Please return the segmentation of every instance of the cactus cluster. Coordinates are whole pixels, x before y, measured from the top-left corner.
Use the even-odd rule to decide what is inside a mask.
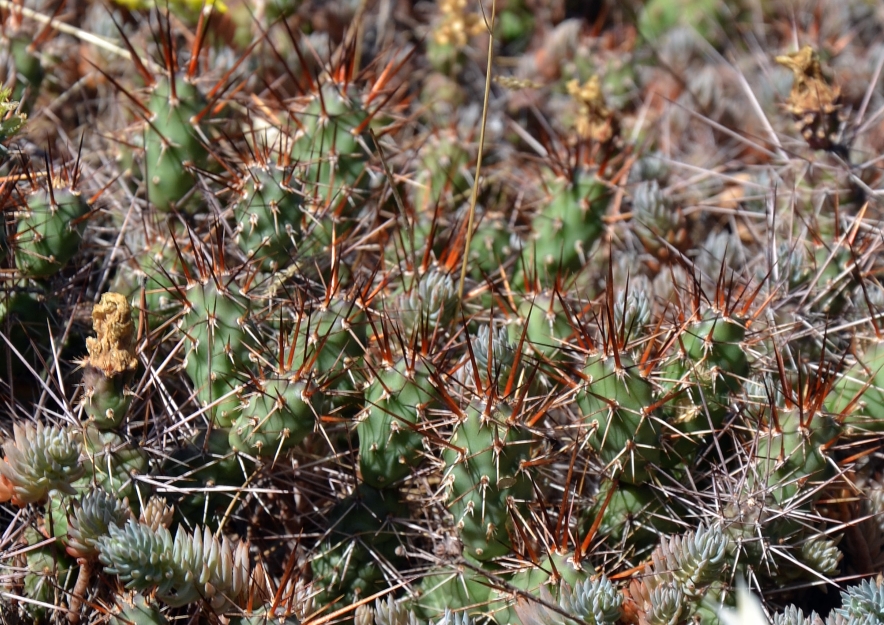
[[[681,16],[667,0],[564,19],[526,2],[357,3],[264,2],[249,13],[238,3],[80,2],[65,8],[0,0],[0,77],[0,325],[0,514],[8,527],[0,544],[0,611],[6,621],[46,623],[356,623],[360,625],[667,625],[751,623],[840,625],[884,622],[884,469],[878,453],[884,428],[884,299],[878,154],[882,148],[875,35],[884,25],[861,1],[821,3],[822,14],[783,5],[696,2]],[[731,64],[708,55],[725,48],[738,54]],[[746,42],[771,54],[738,55]]]

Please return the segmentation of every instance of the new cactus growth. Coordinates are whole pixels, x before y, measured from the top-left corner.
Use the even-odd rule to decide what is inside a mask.
[[[397,311],[406,338],[422,333],[432,336],[442,334],[454,318],[457,305],[457,299],[454,281],[448,274],[437,270],[431,270],[419,278],[418,282],[408,291],[401,294],[397,303]]]
[[[610,192],[594,175],[584,171],[576,171],[571,179],[557,178],[550,183],[550,195],[547,207],[538,213],[533,222],[534,238],[527,247],[528,257],[534,252],[537,267],[541,274],[552,277],[561,271],[575,271],[585,264],[594,244],[604,231],[602,218],[607,210]]]

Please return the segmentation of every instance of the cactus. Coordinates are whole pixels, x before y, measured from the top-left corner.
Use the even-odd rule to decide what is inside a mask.
[[[23,33],[16,33],[9,41],[9,50],[12,60],[15,80],[11,98],[24,101],[24,113],[29,112],[36,102],[41,86],[46,75],[46,72],[37,50]]]
[[[458,567],[452,571],[449,567],[441,567],[431,570],[424,575],[414,601],[414,609],[418,616],[427,619],[437,618],[448,610],[468,609],[472,606],[480,606],[484,609],[500,608],[499,602],[491,603],[492,591],[485,576],[475,570],[480,567],[480,562],[465,554],[464,559],[471,567]]]
[[[602,354],[589,357],[583,371],[586,386],[577,397],[577,402],[588,425],[594,427],[590,436],[590,443],[607,467],[620,467],[616,472],[620,479],[628,483],[639,484],[647,480],[653,468],[661,463],[660,428],[653,410],[654,402],[652,385],[640,376],[635,366],[625,354],[610,356]]]
[[[193,192],[196,180],[195,172],[205,167],[208,160],[208,152],[204,144],[204,128],[194,123],[194,119],[206,104],[195,85],[179,76],[172,79],[165,77],[159,78],[153,87],[147,106],[150,113],[144,132],[145,178],[147,182],[147,196],[152,205],[165,212],[184,207],[182,201]]]
[[[131,597],[122,598],[118,605],[116,610],[111,614],[109,622],[113,625],[167,625],[169,621],[159,610],[156,606],[151,604],[141,593],[133,593]]]
[[[308,259],[325,252],[347,236],[364,202],[363,197],[369,182],[368,164],[373,148],[373,141],[367,131],[372,118],[363,108],[355,91],[346,84],[339,84],[330,81],[319,86],[316,92],[311,94],[298,117],[299,126],[292,141],[290,159],[300,170],[298,175],[305,185],[303,205],[304,215],[302,243],[298,258]]]
[[[884,422],[880,417],[884,408],[884,396],[881,389],[884,388],[884,374],[881,369],[884,365],[884,348],[878,343],[873,343],[864,350],[857,363],[846,369],[834,385],[831,392],[825,399],[825,407],[828,412],[841,416],[840,421],[848,429],[876,432],[884,428]]]
[[[102,431],[91,424],[86,426],[77,438],[81,441],[85,459],[80,468],[81,479],[77,486],[85,487],[89,484],[97,485],[120,498],[128,498],[134,501],[137,495],[134,479],[148,472],[148,459],[144,450],[135,446],[114,431]]]
[[[86,340],[88,355],[80,362],[84,369],[83,379],[85,412],[99,429],[116,429],[122,422],[131,400],[131,395],[127,385],[138,363],[134,353],[134,331],[129,303],[122,295],[115,293],[105,293],[92,312],[93,328],[97,336]]]
[[[451,446],[444,450],[443,457],[448,467],[447,474],[450,485],[449,508],[454,517],[467,554],[481,561],[508,554],[512,547],[509,538],[513,514],[523,507],[531,492],[530,485],[519,464],[528,458],[528,450],[515,423],[510,422],[507,407],[487,405],[483,406],[470,406],[460,418],[451,440]]]
[[[236,209],[236,222],[239,246],[245,254],[259,262],[262,267],[271,271],[280,268],[291,256],[291,250],[302,243],[301,232],[303,225],[302,199],[294,187],[291,169],[266,163],[249,168],[242,193],[242,199]]]
[[[354,372],[360,369],[366,335],[366,317],[362,308],[355,302],[343,296],[335,296],[325,299],[312,309],[297,309],[289,341],[291,346],[285,367],[304,374],[311,372],[317,382],[323,384],[325,397],[334,405],[338,407],[352,402],[357,393]]]
[[[420,459],[423,437],[420,430],[422,415],[437,402],[431,380],[432,368],[422,361],[412,362],[402,359],[388,369],[380,371],[366,389],[365,403],[366,409],[357,426],[360,448],[360,466],[365,483],[378,488],[388,487],[409,474]]]
[[[26,610],[31,619],[38,622],[46,619],[48,615],[48,607],[58,605],[64,595],[73,585],[76,568],[69,558],[52,544],[39,546],[44,537],[32,528],[28,528],[24,533],[22,542],[29,547],[24,558],[24,574],[19,578],[24,596],[35,602],[26,604]]]
[[[8,155],[8,148],[3,144],[9,139],[15,136],[22,128],[27,118],[26,114],[15,113],[18,103],[10,100],[11,90],[7,88],[0,88],[0,165]]]
[[[330,603],[332,599],[352,600],[373,594],[384,582],[384,570],[399,559],[396,553],[396,536],[391,523],[392,519],[403,515],[404,511],[395,494],[363,485],[353,495],[341,500],[333,507],[328,516],[326,536],[311,563],[314,579],[320,583],[321,590],[317,599],[319,603]]]
[[[789,32],[812,33],[839,70],[831,80],[812,51],[778,59],[744,55],[743,33],[691,4],[677,29],[670,0],[594,16],[591,2],[528,15],[523,0],[498,0],[493,16],[474,2],[410,3],[258,3],[252,20],[245,6],[129,1],[110,13],[84,2],[58,16],[17,3],[3,12],[0,70],[0,205],[7,220],[0,232],[0,395],[6,439],[0,469],[0,511],[9,526],[0,545],[0,611],[7,620],[164,624],[176,620],[256,624],[333,621],[369,625],[711,624],[743,621],[841,625],[882,621],[879,581],[871,579],[884,562],[880,457],[882,267],[877,163],[848,157],[880,153],[874,41],[881,17],[856,0],[792,14],[776,1],[751,14],[769,49],[790,49]],[[763,608],[732,586],[743,576],[767,603]],[[821,598],[805,588],[822,581],[844,592]],[[706,51],[732,49],[726,65]],[[489,76],[487,108],[478,104]]]
[[[594,244],[602,234],[603,228],[602,218],[607,208],[610,194],[608,188],[594,176],[584,171],[576,171],[571,179],[555,178],[549,185],[549,199],[547,207],[534,218],[532,226],[534,239],[527,245],[528,259],[522,260],[529,263],[532,256],[541,275],[554,276],[561,271],[575,271],[585,264]]]
[[[822,482],[831,475],[831,464],[825,451],[839,434],[839,427],[828,415],[796,406],[781,410],[774,405],[768,418],[768,430],[759,434],[756,455],[756,474],[770,492],[777,503],[782,504],[797,494],[805,481]],[[749,481],[750,489],[755,482],[753,477]]]
[[[247,335],[243,327],[248,317],[249,300],[241,295],[235,284],[228,285],[220,283],[220,277],[201,283],[192,284],[187,292],[189,309],[183,319],[187,340],[190,344],[185,355],[184,367],[195,389],[196,396],[208,411],[209,416],[221,427],[230,427],[239,414],[241,403],[240,396],[242,389],[237,380],[237,375],[243,375],[248,358]]]
[[[232,423],[230,431],[230,450],[254,454],[258,456],[276,456],[283,453],[297,444],[308,434],[313,431],[315,420],[315,409],[311,404],[307,386],[301,382],[277,379],[263,381],[259,388],[247,398],[240,414]]]
[[[567,348],[574,333],[569,314],[563,305],[561,296],[555,292],[542,292],[535,295],[526,295],[519,305],[517,321],[509,325],[508,329],[510,342],[518,345],[523,343],[522,333],[524,332],[524,341],[541,359],[560,360],[567,356]]]
[[[600,487],[595,504],[586,512],[584,524],[591,527],[601,513],[602,518],[598,528],[600,534],[607,537],[610,544],[622,544],[626,542],[638,548],[656,544],[660,534],[675,532],[679,528],[673,520],[680,511],[674,502],[663,502],[646,486],[610,481],[605,481]],[[615,491],[607,498],[611,490]]]
[[[85,222],[84,218],[90,208],[78,191],[61,182],[51,181],[45,189],[40,188],[25,198],[25,205],[17,218],[16,233],[12,239],[17,268],[26,276],[34,278],[44,278],[55,274],[72,258],[79,248]]]
[[[741,344],[746,335],[745,327],[738,321],[709,310],[698,319],[685,325],[684,331],[679,331],[676,336],[677,355],[665,365],[661,376],[664,389],[672,396],[665,408],[671,423],[679,432],[672,442],[677,454],[682,457],[704,439],[706,435],[720,427],[729,409],[732,393],[737,392],[749,370],[748,360]]]

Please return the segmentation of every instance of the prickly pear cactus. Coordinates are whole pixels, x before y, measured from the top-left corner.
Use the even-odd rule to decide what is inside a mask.
[[[406,359],[402,359],[390,368],[380,371],[366,389],[366,409],[357,426],[360,448],[360,465],[362,476],[366,483],[377,488],[385,488],[408,476],[420,460],[423,444],[422,423],[427,413],[438,402],[431,380],[432,369],[422,361],[410,362]]]
[[[144,164],[148,199],[158,210],[166,212],[184,207],[182,200],[193,194],[196,186],[196,172],[205,167],[208,159],[208,151],[205,146],[206,139],[202,134],[204,129],[194,120],[206,105],[196,86],[180,75],[172,79],[161,76],[153,87],[147,105],[149,113],[144,131]]]
[[[447,466],[447,479],[450,483],[449,510],[454,517],[466,553],[480,561],[504,555],[513,548],[509,535],[512,528],[511,520],[523,506],[531,494],[531,487],[526,475],[521,472],[521,462],[528,458],[528,450],[516,424],[508,420],[511,416],[505,406],[482,405],[471,405],[459,419],[449,447],[442,453]]]
[[[55,274],[70,261],[79,248],[89,206],[79,191],[66,184],[53,182],[48,183],[46,188],[40,188],[25,198],[24,203],[16,221],[16,232],[11,242],[15,252],[16,266],[24,275],[34,278],[44,278]]]

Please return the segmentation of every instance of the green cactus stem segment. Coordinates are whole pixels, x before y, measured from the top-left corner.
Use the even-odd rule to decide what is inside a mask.
[[[243,197],[236,209],[237,243],[242,251],[259,262],[263,269],[271,271],[283,266],[290,257],[293,250],[301,245],[301,233],[303,217],[302,196],[293,188],[292,171],[268,164],[262,167],[250,167],[243,191]]]
[[[503,405],[482,407],[471,404],[460,420],[451,439],[451,446],[443,450],[443,458],[447,466],[446,478],[450,486],[448,508],[453,515],[467,554],[477,560],[484,561],[508,554],[512,547],[509,536],[512,525],[512,516],[523,509],[531,494],[531,485],[527,475],[521,471],[521,463],[528,459],[529,449],[515,424],[508,422],[510,408]]]
[[[360,449],[360,466],[363,480],[377,489],[388,487],[410,474],[418,462],[423,448],[423,436],[420,431],[422,415],[438,401],[430,379],[432,371],[429,366],[419,361],[413,365],[403,359],[390,368],[379,372],[373,382],[367,387],[365,397],[366,409],[357,426]]]
[[[302,382],[277,379],[263,382],[260,388],[248,397],[240,415],[233,422],[229,437],[231,450],[255,454],[260,457],[273,456],[283,453],[301,442],[306,435],[313,431],[315,420],[314,409],[307,394],[307,385]]]
[[[864,432],[884,432],[884,343],[873,343],[862,352],[856,363],[846,369],[838,379],[824,402],[825,409],[831,414],[838,415],[844,427],[851,431]]]
[[[16,233],[13,239],[16,267],[26,276],[33,278],[46,278],[58,272],[77,253],[85,224],[84,217],[90,208],[78,192],[65,185],[50,189],[41,189],[28,196],[26,208],[17,219]]]
[[[195,171],[206,166],[208,153],[201,136],[202,130],[191,121],[205,107],[205,102],[196,87],[181,77],[175,77],[174,94],[167,76],[159,79],[149,99],[148,106],[152,116],[145,128],[144,148],[148,199],[158,210],[166,212],[182,207],[181,202],[194,188],[196,182]]]
[[[590,356],[582,374],[587,381],[586,388],[578,395],[577,402],[587,423],[596,424],[590,435],[590,443],[608,467],[619,467],[618,475],[622,481],[633,484],[640,484],[648,479],[653,465],[659,466],[662,457],[658,416],[648,411],[654,404],[652,384],[640,376],[636,367],[626,354],[620,354],[619,359],[605,355]]]
[[[241,405],[240,396],[243,389],[237,381],[247,369],[245,364],[248,360],[247,335],[243,327],[249,311],[249,301],[239,291],[235,285],[226,286],[220,285],[213,280],[191,285],[187,292],[190,309],[184,317],[182,326],[187,335],[189,345],[185,357],[184,368],[196,390],[196,396],[204,406],[208,406],[210,415],[220,427],[229,428],[239,415]]]

